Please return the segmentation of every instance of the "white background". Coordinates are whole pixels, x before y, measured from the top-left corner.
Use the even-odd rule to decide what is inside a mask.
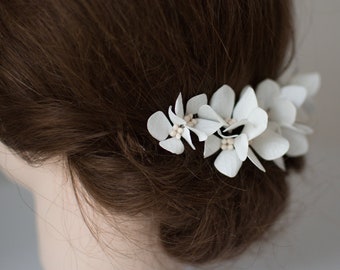
[[[292,176],[290,180],[292,192],[291,200],[288,212],[277,224],[282,230],[271,238],[256,245],[246,254],[234,262],[229,262],[227,268],[231,270],[249,269],[254,270],[340,270],[340,264],[340,121],[340,4],[339,0],[295,0],[298,33],[297,54],[295,66],[302,72],[318,71],[322,77],[322,88],[316,99],[316,112],[313,118],[313,125],[315,132],[310,139],[311,148],[308,157],[308,162],[305,173],[301,175]],[[34,210],[30,209],[33,203],[29,193],[7,181],[0,174],[0,270],[40,270],[37,258],[36,236],[34,226]]]

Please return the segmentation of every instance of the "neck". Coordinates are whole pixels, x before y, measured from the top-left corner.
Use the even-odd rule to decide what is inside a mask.
[[[71,185],[71,180],[63,184],[54,179],[45,183],[45,197],[35,195],[36,207],[39,214],[37,220],[42,263],[46,270],[73,269],[80,269],[85,270],[89,269],[114,270],[148,270],[152,269],[163,270],[182,269],[182,267],[172,259],[165,255],[157,241],[156,231],[149,219],[141,218],[134,218],[118,215],[111,216],[110,221],[96,210],[85,203],[81,203],[84,216],[89,218],[87,223],[82,216]]]
[[[162,270],[181,270],[185,267],[166,255],[157,241],[157,231],[151,223],[151,219],[139,217],[134,218],[118,215],[111,215],[110,220],[85,203],[81,203],[83,212],[90,222],[84,220],[72,188],[71,181],[66,179],[61,162],[52,162],[37,168],[33,168],[2,145],[0,145],[1,149],[0,160],[2,169],[12,179],[22,184],[33,192],[35,201],[37,228],[41,263],[45,270],[58,270],[62,269],[75,270],[91,270],[95,269],[108,270],[149,270],[153,269]]]

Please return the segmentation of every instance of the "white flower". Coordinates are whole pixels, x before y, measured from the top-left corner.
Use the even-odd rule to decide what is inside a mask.
[[[172,153],[179,154],[183,153],[184,149],[184,145],[181,140],[182,136],[194,150],[195,148],[190,137],[190,130],[196,134],[200,141],[206,140],[209,135],[212,134],[221,127],[221,124],[208,120],[193,117],[198,113],[198,110],[202,105],[207,104],[207,98],[205,94],[201,94],[193,97],[187,102],[185,114],[184,109],[181,92],[176,100],[175,107],[175,114],[172,110],[172,106],[169,106],[168,113],[171,123],[162,111],[157,111],[149,117],[147,124],[147,128],[150,134],[159,141],[159,145],[163,148]]]
[[[199,108],[198,117],[220,122],[225,128],[223,132],[230,132],[243,125],[242,131],[238,134],[228,136],[219,131],[217,132],[221,138],[215,135],[210,135],[205,142],[204,155],[205,158],[215,153],[220,149],[222,150],[214,162],[215,167],[222,173],[230,177],[234,177],[239,170],[243,162],[247,157],[261,170],[265,171],[262,165],[253,152],[249,147],[249,141],[254,139],[266,130],[267,126],[267,114],[263,109],[259,108],[254,90],[248,86],[242,90],[240,99],[234,108],[235,96],[234,92],[228,85],[224,85],[213,94],[209,105],[204,105]]]
[[[223,136],[223,138],[219,138],[218,136],[214,135],[209,136],[205,143],[204,156],[205,158],[213,154],[220,149],[222,150],[215,160],[214,164],[218,171],[225,175],[231,177],[235,177],[241,167],[243,161],[247,158],[248,152],[248,140],[247,135],[243,134],[233,136]]]
[[[267,128],[267,114],[263,109],[259,108],[254,90],[249,85],[242,90],[238,103],[234,107],[235,99],[235,92],[227,85],[223,85],[211,96],[210,105],[205,105],[201,106],[198,112],[198,117],[220,122],[224,128],[224,132],[233,130],[243,125],[242,133],[246,134],[249,141],[261,134]]]
[[[320,74],[316,73],[306,73],[304,74],[298,74],[292,77],[289,84],[302,86],[306,88],[307,93],[305,102],[303,103],[301,107],[298,108],[297,115],[297,121],[300,122],[305,123],[309,121],[309,115],[313,112],[314,108],[314,102],[313,98],[319,90],[321,82]]]
[[[318,92],[320,87],[321,81],[320,74],[316,73],[304,73],[302,74],[297,74],[291,78],[290,83],[290,84],[295,85],[304,86],[307,91],[307,98],[312,97]]]
[[[290,84],[281,88],[275,81],[268,79],[262,82],[257,86],[256,90],[259,106],[268,112],[269,122],[269,127],[268,132],[275,132],[278,136],[282,135],[289,143],[289,148],[286,154],[288,156],[294,157],[306,154],[309,147],[308,141],[306,135],[312,133],[312,130],[307,126],[296,122],[298,113],[301,109],[307,98],[313,96],[317,91],[320,85],[320,78],[318,74],[314,73],[315,74],[301,74],[293,77]],[[279,159],[275,162],[281,167],[283,167],[283,162]]]

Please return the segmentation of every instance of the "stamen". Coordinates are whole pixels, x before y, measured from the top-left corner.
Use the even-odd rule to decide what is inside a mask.
[[[181,137],[184,131],[184,128],[183,127],[176,124],[174,124],[171,131],[169,135],[172,137],[174,137],[178,139],[181,139]]]
[[[221,149],[224,150],[233,150],[234,148],[234,139],[232,138],[227,138],[229,139],[223,138],[221,141]]]
[[[231,118],[229,119],[225,119],[226,122],[229,126],[234,124],[238,121],[235,119]]]
[[[197,124],[197,120],[193,118],[193,114],[189,114],[184,116],[184,120],[185,120],[187,125],[191,127],[193,127]]]

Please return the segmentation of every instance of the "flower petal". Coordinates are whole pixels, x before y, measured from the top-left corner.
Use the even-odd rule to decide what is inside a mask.
[[[308,98],[307,101],[301,106],[303,107],[298,108],[296,118],[296,122],[306,123],[309,122],[310,117],[309,114],[310,114],[306,109],[306,104],[308,107],[308,100],[309,102]]]
[[[210,100],[210,105],[215,111],[217,113],[223,118],[227,118],[227,119],[231,118],[232,112],[234,106],[235,100],[235,94],[231,87],[228,86],[228,85],[224,85],[218,89],[212,96]]]
[[[188,143],[192,148],[193,149],[195,150],[195,148],[192,142],[190,132],[188,128],[186,127],[182,129],[184,130],[183,131],[182,136]]]
[[[265,110],[269,109],[270,105],[271,107],[272,102],[275,98],[279,97],[280,93],[280,86],[274,81],[270,79],[267,79],[263,81],[256,87],[256,94],[258,101],[259,107],[260,107]]]
[[[288,151],[286,155],[291,157],[295,157],[303,155],[307,153],[309,148],[309,144],[307,139],[305,135],[288,128],[284,127],[282,127],[281,132],[282,132],[282,136],[286,138],[289,142],[290,146]]]
[[[223,132],[224,132],[235,129],[243,125],[245,125],[249,122],[248,121],[247,119],[243,119],[239,121],[238,121],[235,123],[231,125],[226,128],[225,128]]]
[[[278,167],[284,171],[286,171],[286,167],[284,161],[284,160],[282,157],[274,160],[273,161]]]
[[[258,137],[253,140],[251,144],[252,147],[263,159],[268,160],[273,160],[277,159],[281,157],[287,152],[289,148],[289,141],[280,135],[269,129],[268,128],[265,132]]]
[[[214,121],[216,121],[224,125],[227,125],[223,118],[217,114],[211,106],[207,105],[202,105],[204,106],[201,106],[198,112],[198,114],[199,118]]]
[[[307,126],[302,124],[295,123],[292,125],[287,125],[289,126],[284,125],[282,126],[288,129],[290,129],[296,131],[298,133],[304,134],[305,135],[309,135],[313,133],[314,131],[314,130]]]
[[[244,127],[242,131],[242,133],[246,134],[248,138],[248,140],[251,140],[258,136],[266,130],[268,123],[268,116],[266,112],[263,109],[259,108],[255,108],[251,113],[248,118],[248,122]]]
[[[250,114],[254,109],[258,107],[257,99],[254,91],[252,87],[248,86],[247,86],[242,90],[241,94],[240,99],[236,105],[233,112],[233,118],[237,119],[238,120],[247,119]]]
[[[296,129],[304,134],[309,135],[313,133],[314,131],[313,129],[308,126],[302,124],[296,123],[295,122],[293,126],[290,127],[292,128],[296,128]]]
[[[200,131],[198,132],[202,132],[208,136],[209,136],[214,133],[222,127],[222,124],[218,122],[208,120],[199,118],[196,118],[197,123],[193,128],[189,128],[199,136],[200,139],[199,133],[198,135],[195,131],[196,130]],[[199,140],[201,141],[207,139],[205,138],[205,139]]]
[[[235,138],[240,135],[235,134],[233,135],[227,135],[223,134],[221,130],[218,130],[217,132],[220,137],[222,138],[226,138],[226,139],[231,138]]]
[[[156,139],[160,141],[162,141],[166,139],[169,135],[172,129],[172,125],[170,123],[168,119],[162,111],[158,111],[154,113],[148,118],[147,124],[147,128],[150,134]]]
[[[204,158],[206,158],[212,155],[218,151],[220,149],[221,145],[221,139],[214,135],[210,135],[205,142],[204,149]]]
[[[292,102],[295,106],[299,108],[304,102],[307,96],[307,92],[306,88],[302,86],[293,85],[289,85],[287,86],[286,86],[281,89],[281,93],[280,97],[285,98]]]
[[[248,139],[246,135],[245,134],[241,134],[234,139],[234,144],[235,150],[240,160],[243,161],[247,158],[248,150]]]
[[[187,128],[191,131],[196,134],[199,139],[199,141],[205,141],[207,139],[208,135],[204,132],[195,128],[188,126],[185,127]]]
[[[186,105],[186,114],[197,114],[199,109],[202,105],[206,105],[208,101],[207,96],[206,94],[199,94],[201,95],[197,95],[189,99]]]
[[[305,87],[307,91],[307,96],[309,97],[315,95],[318,91],[319,90],[321,81],[320,74],[316,73],[307,73],[305,74],[298,74],[296,75],[291,79],[291,83]]]
[[[180,92],[176,100],[175,105],[175,113],[178,117],[183,118],[184,118],[184,109],[183,104],[182,95]]]
[[[169,138],[169,139],[162,141],[159,142],[159,145],[166,150],[172,153],[177,154],[182,154],[184,151],[184,147],[183,143],[180,139],[174,138]]]
[[[248,157],[254,165],[256,165],[261,171],[266,172],[265,168],[263,166],[254,153],[250,147],[248,149]]]
[[[275,132],[279,134],[281,133],[281,129],[279,124],[277,122],[273,121],[268,121],[268,123],[267,128],[270,129]]]
[[[185,125],[186,123],[186,121],[182,118],[181,118],[175,114],[174,114],[172,110],[172,106],[169,106],[168,113],[169,116],[172,123],[174,124],[181,125]]]
[[[242,164],[242,162],[239,158],[235,150],[223,150],[217,157],[215,160],[214,164],[218,171],[225,175],[229,177],[235,177],[239,170]]]
[[[270,121],[277,121],[280,125],[290,125],[294,123],[296,119],[296,108],[293,104],[293,103],[286,99],[280,98],[276,98],[273,102],[273,104],[268,113]]]

